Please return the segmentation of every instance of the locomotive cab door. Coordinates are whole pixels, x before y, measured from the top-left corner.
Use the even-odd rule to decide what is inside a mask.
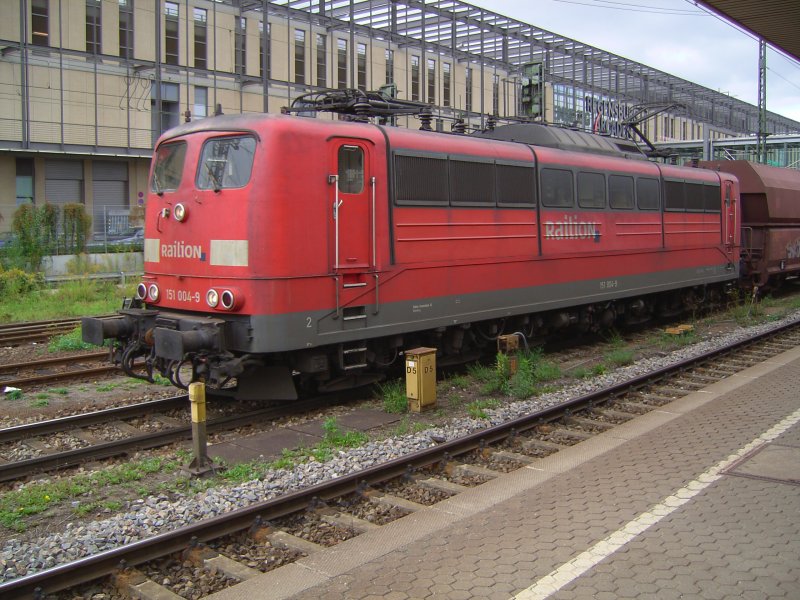
[[[330,189],[331,223],[333,243],[331,266],[334,273],[344,273],[365,272],[374,267],[375,258],[374,203],[375,180],[371,173],[370,148],[363,140],[335,138],[331,142],[331,158],[332,168],[329,172],[328,180]]]

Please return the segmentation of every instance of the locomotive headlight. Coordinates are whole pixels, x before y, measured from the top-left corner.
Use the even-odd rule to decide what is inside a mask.
[[[173,214],[175,219],[180,222],[184,221],[188,215],[188,212],[186,208],[182,203],[179,203],[174,206],[173,210]]]
[[[212,308],[216,308],[219,302],[219,293],[214,289],[209,289],[206,295],[206,300],[208,305]]]
[[[226,310],[231,310],[235,307],[236,303],[236,299],[234,293],[230,290],[224,290],[220,296],[220,300],[222,307]]]
[[[145,283],[139,283],[136,289],[136,298],[139,300],[145,300],[147,296],[147,287]]]
[[[160,290],[156,284],[151,284],[148,289],[148,293],[149,299],[153,302],[158,302],[160,295]]]

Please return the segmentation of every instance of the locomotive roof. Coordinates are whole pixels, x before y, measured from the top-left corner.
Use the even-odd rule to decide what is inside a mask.
[[[582,152],[629,158],[646,159],[646,157],[632,141],[563,128],[532,123],[518,123],[498,127],[492,130],[472,134],[476,137],[515,142],[570,151]]]
[[[462,139],[489,140],[517,143],[580,153],[620,158],[647,160],[647,158],[632,141],[553,126],[531,123],[518,123],[496,127],[492,130],[477,132],[467,136],[458,136]],[[182,124],[166,132],[158,142],[161,143],[180,136],[202,131],[251,131],[257,134],[261,128],[258,124],[270,120],[280,120],[289,119],[305,125],[343,127],[356,124],[352,122],[326,121],[318,121],[301,117],[266,114],[238,114],[216,116]],[[399,128],[406,132],[419,135],[452,135],[433,132],[421,132],[417,130]]]

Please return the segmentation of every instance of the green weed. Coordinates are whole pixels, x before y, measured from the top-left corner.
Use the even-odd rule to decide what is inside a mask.
[[[455,375],[450,377],[443,382],[446,385],[457,389],[464,390],[468,389],[470,385],[470,381],[468,377],[464,375]]]
[[[155,385],[166,386],[170,386],[172,385],[170,381],[166,378],[158,374],[157,374],[153,377]]]
[[[224,479],[232,483],[242,483],[261,478],[270,467],[270,463],[255,460],[247,463],[239,463],[223,471],[220,476]]]
[[[368,440],[368,436],[364,432],[352,431],[342,432],[337,422],[335,417],[329,417],[323,424],[324,436],[322,444],[332,449],[339,448],[351,448],[361,446]]]
[[[393,436],[403,436],[408,434],[411,429],[411,425],[408,417],[406,414],[397,425],[393,428],[392,433]]]
[[[594,376],[598,376],[603,375],[607,373],[607,367],[606,365],[602,363],[598,363],[592,367],[591,371]]]
[[[495,408],[499,405],[499,401],[495,399],[481,399],[472,402],[467,405],[467,412],[469,416],[475,419],[488,419],[488,414],[484,411],[487,409]]]
[[[149,474],[158,473],[173,473],[177,468],[177,463],[160,458],[151,458],[112,467],[86,475],[80,475],[50,482],[30,483],[21,488],[4,493],[0,498],[0,524],[15,531],[24,531],[26,527],[26,517],[39,514],[60,503],[81,497],[89,502],[99,502],[95,498],[95,494],[111,486],[127,484],[141,480]]]
[[[96,386],[96,392],[107,392],[112,391],[117,388],[120,387],[120,383],[109,383],[105,384],[101,384]]]
[[[82,341],[81,326],[66,334],[52,338],[48,345],[48,352],[86,350],[96,348],[93,344],[89,344]]]
[[[408,408],[408,399],[405,393],[405,389],[402,381],[398,379],[386,383],[378,385],[378,392],[382,400],[384,410],[388,413],[397,414],[407,412]]]
[[[571,376],[577,379],[584,379],[589,377],[592,375],[592,371],[588,367],[583,366],[572,369],[570,373]]]
[[[630,364],[634,362],[634,355],[633,351],[622,348],[613,350],[605,355],[605,360],[613,366],[622,366]]]

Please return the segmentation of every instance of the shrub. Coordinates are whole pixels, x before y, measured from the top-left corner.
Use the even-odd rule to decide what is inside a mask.
[[[79,253],[83,251],[86,245],[89,235],[91,227],[91,217],[86,213],[84,205],[79,203],[73,203],[64,205],[63,228],[63,234],[65,249],[69,252]]]
[[[12,230],[17,238],[13,241],[14,250],[12,254],[18,267],[32,271],[36,271],[40,269],[43,257],[54,250],[55,236],[55,226],[58,216],[58,207],[47,204],[39,208],[31,204],[23,204],[14,213],[12,224]]]
[[[13,269],[6,271],[0,271],[0,294],[5,296],[18,295],[23,295],[39,289],[43,288],[45,281],[42,273],[27,273],[20,269]]]

